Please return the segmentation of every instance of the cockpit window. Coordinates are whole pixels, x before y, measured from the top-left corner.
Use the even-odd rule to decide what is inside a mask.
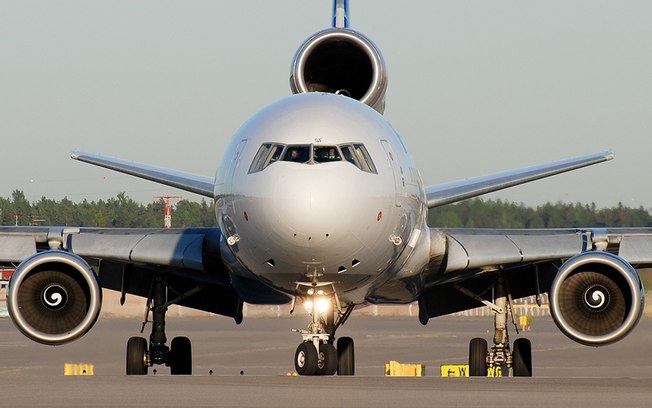
[[[282,160],[285,161],[299,162],[302,163],[310,161],[310,145],[289,145],[286,150]]]
[[[327,162],[338,161],[342,160],[339,150],[336,146],[314,146],[313,153],[314,161],[320,163]]]
[[[340,145],[340,147],[344,156],[345,160],[353,164],[357,167],[366,172],[377,173],[375,166],[367,150],[363,144],[348,144],[344,145]]]
[[[277,161],[287,161],[310,164],[336,162],[346,160],[365,172],[372,173],[377,173],[376,169],[370,156],[364,145],[359,143],[349,143],[337,145],[313,145],[309,144],[301,145],[286,145],[275,143],[263,143],[257,152],[249,169],[249,173],[255,173],[263,170],[271,164]]]
[[[281,156],[282,150],[283,152],[284,145],[280,144],[264,143],[259,149],[250,167],[249,172],[250,173],[261,171],[265,168],[270,164],[278,160]]]

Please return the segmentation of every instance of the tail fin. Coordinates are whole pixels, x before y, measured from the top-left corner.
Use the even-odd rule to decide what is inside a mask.
[[[348,5],[348,0],[333,0],[333,16],[332,27],[337,28],[349,28]]]

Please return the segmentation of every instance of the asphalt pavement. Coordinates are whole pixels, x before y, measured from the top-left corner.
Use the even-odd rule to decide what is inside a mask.
[[[8,319],[0,319],[0,406],[95,407],[131,406],[146,407],[177,406],[281,407],[288,406],[330,407],[337,406],[401,407],[424,406],[575,406],[579,407],[652,406],[652,319],[644,318],[632,335],[613,345],[597,348],[586,347],[573,342],[562,335],[549,317],[535,318],[530,330],[518,335],[511,331],[512,340],[523,335],[532,341],[534,373],[533,378],[443,378],[439,376],[440,364],[466,363],[469,339],[480,336],[491,340],[492,318],[443,318],[431,320],[427,326],[422,326],[416,318],[353,316],[338,332],[338,336],[351,336],[355,339],[356,377],[292,377],[294,352],[301,338],[291,328],[305,328],[305,318],[249,318],[238,326],[230,319],[219,317],[187,317],[169,318],[167,322],[168,340],[177,335],[189,336],[193,343],[193,377],[171,377],[167,367],[159,367],[147,377],[126,377],[124,372],[126,342],[130,336],[139,335],[141,325],[138,318],[101,318],[91,332],[79,340],[67,345],[52,347],[33,343],[20,335]],[[384,367],[389,360],[426,364],[426,377],[384,377]],[[64,376],[65,363],[93,365],[93,376]],[[148,326],[143,337],[148,337]]]

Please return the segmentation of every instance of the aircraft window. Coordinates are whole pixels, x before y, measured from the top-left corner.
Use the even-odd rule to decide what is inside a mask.
[[[269,165],[279,159],[283,150],[284,146],[280,144],[264,143],[259,149],[250,167],[249,173],[252,173],[261,171]]]
[[[282,160],[285,161],[300,162],[302,163],[310,161],[310,145],[290,145],[285,152]]]
[[[324,162],[341,161],[342,159],[339,150],[336,146],[314,146],[313,151],[313,155],[314,161],[320,163]]]
[[[278,160],[302,163],[322,163],[346,160],[365,172],[373,173],[377,173],[376,169],[370,156],[363,144],[357,143],[346,144],[335,146],[316,146],[308,144],[302,145],[286,145],[275,143],[263,143],[256,154],[249,168],[249,173],[260,172]]]
[[[349,144],[345,145],[340,145],[340,148],[344,157],[344,159],[353,164],[357,167],[366,172],[377,173],[375,166],[372,161],[371,157],[365,147],[361,144]]]

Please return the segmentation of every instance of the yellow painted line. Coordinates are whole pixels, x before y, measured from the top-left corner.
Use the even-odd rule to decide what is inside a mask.
[[[89,375],[94,375],[94,365],[85,363],[64,363],[64,375],[68,376]]]

